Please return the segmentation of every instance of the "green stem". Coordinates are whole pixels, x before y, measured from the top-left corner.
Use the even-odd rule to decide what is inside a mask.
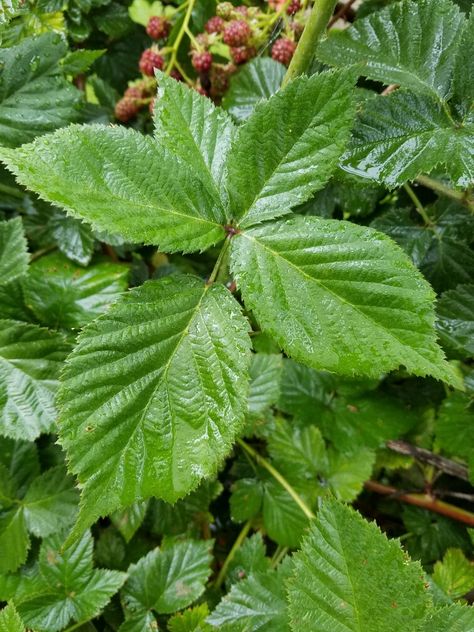
[[[336,5],[338,0],[315,0],[310,16],[297,47],[283,81],[282,86],[285,86],[289,81],[302,74],[306,71],[312,59],[318,43],[326,28]]]
[[[268,471],[275,479],[285,489],[302,511],[306,515],[308,519],[314,519],[315,515],[291,485],[268,461],[249,445],[240,438],[236,441],[256,462],[259,465]]]
[[[225,263],[227,258],[226,256],[230,243],[231,235],[228,235],[222,247],[215,264],[207,283],[208,286],[212,285],[216,280],[220,280],[222,276],[221,267]]]
[[[188,28],[192,13],[196,0],[190,0],[184,18],[183,23],[179,32],[173,44],[171,58],[166,70],[166,74],[169,75],[176,64],[177,56],[180,45],[183,38]]]
[[[474,212],[474,200],[471,199],[466,192],[457,191],[432,178],[424,175],[420,175],[415,180],[420,184],[431,189],[437,193],[455,200],[459,203],[466,206],[472,212]]]
[[[5,193],[5,194],[18,199],[22,199],[25,195],[19,189],[4,184],[0,184],[0,193]]]
[[[279,544],[271,560],[271,568],[275,569],[278,565],[286,555],[288,552],[288,547],[284,547],[280,545]]]
[[[64,632],[71,632],[86,624],[89,620],[85,620],[87,621],[83,621],[76,623],[69,627],[64,630]]]
[[[218,575],[214,585],[216,589],[219,589],[223,583],[227,574],[228,568],[230,564],[234,558],[237,551],[240,547],[244,541],[248,534],[251,528],[252,524],[252,520],[248,520],[244,525],[236,539],[223,564]]]
[[[427,226],[431,226],[433,224],[421,202],[411,186],[407,183],[402,186],[410,198],[413,202],[416,209],[424,221]]]

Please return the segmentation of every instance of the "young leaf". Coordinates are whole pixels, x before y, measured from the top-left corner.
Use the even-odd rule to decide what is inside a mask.
[[[474,124],[471,120],[462,125],[454,120],[449,112],[439,101],[427,95],[419,94],[405,90],[399,90],[387,96],[374,98],[366,102],[354,128],[351,141],[341,163],[343,168],[354,174],[364,176],[393,188],[415,178],[422,172],[429,172],[441,162],[457,187],[468,187],[474,179]]]
[[[223,286],[206,286],[199,278],[175,275],[137,287],[114,304],[106,314],[84,329],[68,362],[60,395],[62,406],[60,440],[67,452],[70,466],[83,485],[82,507],[76,532],[95,521],[98,517],[152,495],[173,502],[190,492],[203,477],[213,474],[226,455],[241,426],[246,403],[250,340],[247,334],[248,326],[236,301]]]
[[[62,255],[54,253],[43,257],[31,265],[29,274],[22,282],[24,297],[28,306],[42,324],[57,328],[80,328],[98,316],[127,289],[128,266],[110,262],[98,263],[85,269],[75,266]]]
[[[421,632],[472,632],[474,629],[474,608],[471,606],[465,606],[454,604],[447,607],[434,610],[428,614]]]
[[[290,632],[284,582],[289,578],[291,570],[291,563],[287,559],[275,570],[254,573],[244,580],[234,585],[229,593],[221,601],[217,607],[207,620],[213,627],[217,628],[222,632],[246,632],[250,630],[261,632]]]
[[[63,361],[68,351],[68,347],[61,335],[52,333],[45,329],[32,325],[3,319],[0,323],[0,434],[14,438],[33,440],[43,432],[49,432],[55,420],[56,414],[54,400],[57,382]]]
[[[0,66],[2,70],[2,81],[0,87],[0,144],[10,147],[15,147],[77,119],[79,114],[79,104],[81,100],[81,92],[61,76],[62,72],[59,62],[67,53],[67,40],[55,31],[23,39],[18,45],[0,49]]]
[[[438,314],[437,326],[441,342],[448,348],[456,352],[470,357],[474,357],[474,284],[469,285],[460,285],[455,289],[444,293],[438,302],[437,307],[437,316]]]
[[[90,532],[86,531],[78,542],[66,549],[62,548],[63,540],[60,535],[53,536],[43,541],[40,551],[39,562],[40,576],[34,591],[15,596],[15,601],[20,615],[27,625],[41,632],[58,632],[67,626],[71,619],[75,621],[86,621],[97,616],[125,581],[126,575],[120,572],[92,568],[93,541]]]
[[[167,77],[160,72],[157,76],[159,85],[154,114],[156,139],[190,166],[195,172],[200,174],[210,190],[214,190],[217,196],[225,192],[224,182],[226,161],[235,130],[232,120],[221,108],[216,108],[211,101],[183,83]]]
[[[27,243],[24,235],[22,221],[20,217],[7,221],[0,222],[0,285],[6,284],[23,275],[27,272],[29,257],[27,250]]]
[[[469,593],[474,586],[474,564],[468,560],[460,549],[454,549],[452,548],[447,550],[442,561],[437,561],[434,566],[433,579],[440,588],[452,599],[457,599]]]
[[[323,187],[331,175],[346,144],[353,118],[352,98],[353,82],[349,74],[336,72],[297,78],[268,100],[258,105],[252,115],[238,130],[228,164],[231,213],[243,228],[289,213],[292,207],[305,201],[317,190]]]
[[[154,139],[125,128],[94,125],[79,126],[74,125],[15,150],[0,149],[0,157],[23,185],[34,191],[47,201],[63,208],[76,217],[86,220],[96,229],[118,234],[131,241],[158,245],[165,251],[192,251],[205,249],[225,236],[221,223],[225,220],[221,203],[193,172]]]
[[[17,612],[13,603],[11,603],[4,608],[0,612],[0,632],[25,632],[25,628],[22,622],[20,617]]]
[[[326,501],[320,508],[300,551],[294,557],[294,574],[287,584],[292,628],[295,632],[306,629],[316,632],[330,630],[334,632],[379,632],[383,630],[414,630],[419,628],[430,602],[423,580],[423,571],[418,563],[408,561],[397,541],[389,541],[374,523],[368,523],[352,509],[333,501]]]
[[[450,0],[403,0],[395,2],[385,9],[376,12],[364,19],[359,19],[348,29],[335,32],[322,43],[318,49],[318,57],[327,64],[345,67],[349,64],[359,64],[360,74],[386,84],[395,84],[415,90],[431,93],[444,99],[450,92],[453,70],[465,20],[458,7]]]
[[[204,603],[180,613],[176,614],[168,620],[167,624],[169,632],[212,632],[212,628],[205,621],[209,613],[207,603]]]
[[[164,550],[154,549],[129,568],[127,581],[122,592],[122,597],[125,609],[133,614],[153,610],[161,614],[169,614],[188,606],[196,600],[204,591],[205,585],[211,573],[210,566],[212,558],[209,550],[212,545],[212,541],[196,541],[189,540],[177,542]]]
[[[269,98],[278,91],[286,71],[284,65],[270,58],[262,57],[257,57],[242,67],[237,74],[232,77],[229,88],[223,98],[222,105],[237,121],[241,122],[249,117],[258,103]]]
[[[228,567],[228,572],[226,578],[226,585],[231,585],[238,582],[256,572],[266,572],[270,567],[270,560],[266,555],[266,547],[261,533],[257,532],[245,539],[242,545],[236,552],[234,557]]]
[[[361,374],[376,377],[403,364],[411,372],[418,375],[428,374],[452,383],[456,381],[437,344],[434,329],[433,291],[399,248],[383,235],[367,228],[344,222],[307,217],[294,218],[251,229],[235,236],[232,241],[231,266],[247,307],[252,309],[262,328],[272,335],[290,356],[308,365],[348,375]]]

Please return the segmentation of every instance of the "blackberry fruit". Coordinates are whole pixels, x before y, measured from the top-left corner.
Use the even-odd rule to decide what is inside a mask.
[[[289,65],[293,56],[296,46],[295,42],[291,40],[285,38],[281,38],[276,41],[273,46],[271,55],[273,59],[287,66]]]
[[[154,69],[156,68],[162,70],[164,66],[165,62],[164,57],[154,50],[150,48],[151,49],[147,49],[143,52],[139,62],[139,68],[142,73],[148,76],[154,76]]]
[[[164,39],[168,37],[170,30],[170,22],[166,18],[154,16],[149,19],[146,29],[147,34],[153,39],[156,40]]]
[[[206,51],[201,52],[193,51],[192,56],[192,64],[194,68],[197,72],[204,73],[209,71],[212,65],[213,58],[211,53]]]
[[[122,122],[127,122],[136,116],[138,112],[138,108],[136,104],[134,99],[128,97],[124,97],[117,102],[115,106],[115,115],[116,119]]]
[[[232,47],[237,47],[244,46],[250,38],[251,32],[249,24],[243,20],[232,20],[225,28],[223,34],[223,39],[224,43]]]

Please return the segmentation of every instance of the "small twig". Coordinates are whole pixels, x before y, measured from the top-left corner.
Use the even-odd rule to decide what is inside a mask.
[[[332,27],[339,19],[344,18],[352,6],[356,1],[357,0],[348,0],[348,2],[347,3],[342,5],[340,9],[336,12],[329,22],[328,25],[328,29]]]
[[[414,204],[417,211],[423,219],[427,226],[432,226],[433,224],[421,202],[411,186],[406,182],[403,187],[410,198]]]
[[[216,589],[220,588],[224,581],[228,571],[228,567],[234,558],[237,551],[241,546],[248,534],[251,528],[252,524],[252,520],[248,520],[244,525],[236,539],[225,560],[220,570],[216,580],[214,584]]]
[[[388,448],[398,453],[411,456],[420,461],[431,465],[445,473],[469,482],[468,468],[464,465],[442,456],[433,453],[426,449],[414,446],[406,442],[397,440],[393,440],[386,443]]]
[[[389,84],[381,93],[380,92],[381,96],[386,96],[398,89],[399,85],[397,84]]]
[[[50,246],[40,249],[36,251],[30,255],[30,262],[32,262],[55,250],[57,249],[57,245],[50,245]]]
[[[278,545],[278,546],[271,560],[271,568],[276,568],[286,555],[288,552],[289,548],[281,545]]]
[[[232,236],[230,233],[226,238],[224,243],[219,254],[213,269],[211,273],[207,282],[208,286],[212,285],[218,278],[220,276],[220,272],[221,266],[225,264],[227,252],[230,242]]]
[[[390,496],[399,501],[425,509],[445,516],[474,528],[474,514],[468,511],[447,503],[438,500],[431,495],[419,493],[405,493],[393,487],[384,485],[375,481],[366,481],[365,488],[370,491],[383,495]]]
[[[465,206],[472,212],[474,212],[474,199],[470,197],[468,192],[463,192],[455,190],[432,178],[425,175],[421,175],[416,178],[416,181],[420,184],[431,189],[437,193],[455,200],[460,204]]]

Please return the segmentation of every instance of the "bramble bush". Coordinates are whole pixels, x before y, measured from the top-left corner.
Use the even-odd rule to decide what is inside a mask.
[[[315,0],[273,0],[238,4],[198,0],[1,0],[0,17],[0,597],[0,632],[118,631],[222,632],[474,632],[474,564],[474,408],[474,13],[471,0]]]

